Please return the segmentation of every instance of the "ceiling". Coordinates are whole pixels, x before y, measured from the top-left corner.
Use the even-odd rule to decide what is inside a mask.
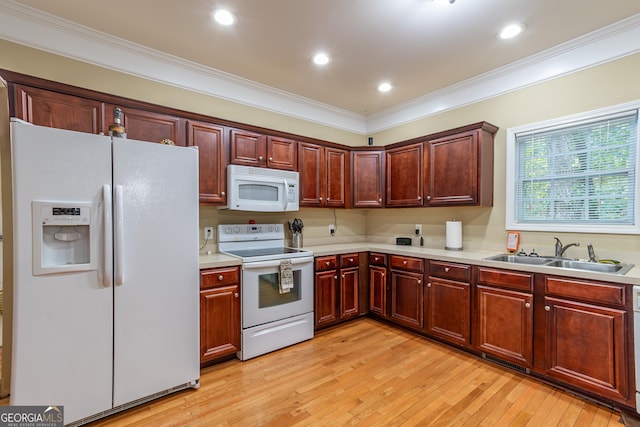
[[[78,0],[21,0],[15,1],[1,0],[30,7],[142,46],[253,82],[365,117],[452,86],[537,54],[640,13],[640,0],[456,0],[453,4],[422,0],[281,0],[258,1],[226,0],[112,0],[105,2]],[[211,22],[210,11],[218,7],[228,8],[237,15],[237,24],[233,27],[220,27]],[[518,38],[502,41],[496,35],[504,24],[522,21],[528,28]],[[323,68],[314,65],[310,57],[319,50],[327,52],[333,60]],[[386,93],[377,92],[377,85],[384,80],[389,81],[394,89]]]

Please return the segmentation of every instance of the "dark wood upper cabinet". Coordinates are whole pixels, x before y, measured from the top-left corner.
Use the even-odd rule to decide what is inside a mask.
[[[498,128],[485,122],[475,125],[471,125],[460,131],[443,137],[431,139],[425,143],[424,152],[424,206],[453,206],[460,205],[493,206],[493,137]]]
[[[48,90],[21,85],[15,85],[13,100],[15,107],[14,116],[36,125],[89,133],[98,134],[103,131],[102,102]]]
[[[115,107],[119,107],[123,111],[122,123],[125,128],[128,139],[140,140],[159,143],[166,139],[173,141],[174,145],[186,146],[184,126],[185,126],[185,120],[175,116],[146,110],[109,104],[104,104],[105,113],[104,134],[107,135],[109,126],[113,121]]]
[[[230,149],[230,163],[240,165],[256,167],[264,167],[287,170],[296,170],[297,164],[297,145],[296,141],[290,139],[267,135],[240,129],[231,129],[229,133]]]
[[[417,207],[422,206],[423,182],[423,143],[417,143],[389,150],[386,151],[386,195],[385,206],[392,207],[405,207],[412,206]]]
[[[298,143],[298,168],[300,175],[300,206],[317,207],[345,207],[346,203],[348,167],[347,158],[348,151],[309,143]]]
[[[380,150],[372,151],[352,151],[351,155],[352,171],[351,177],[352,187],[352,207],[357,208],[376,208],[384,206],[383,202],[384,188],[385,183],[384,178],[384,151]]]
[[[297,170],[297,142],[290,139],[272,136],[267,136],[266,144],[267,148],[266,161],[266,167],[285,170]]]
[[[225,136],[225,127],[206,123],[189,121],[187,124],[187,144],[190,146],[197,146],[199,153],[199,182],[200,202],[218,204],[226,204],[227,200],[226,191],[226,168],[228,161],[228,146]]]

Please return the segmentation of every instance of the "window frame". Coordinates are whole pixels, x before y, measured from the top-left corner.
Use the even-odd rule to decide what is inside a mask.
[[[505,226],[506,230],[515,230],[549,232],[572,232],[618,234],[640,234],[640,124],[638,122],[636,140],[635,178],[634,200],[635,206],[633,218],[633,224],[618,225],[614,224],[590,224],[542,223],[520,222],[516,221],[516,196],[515,192],[516,178],[516,138],[518,134],[555,128],[569,127],[581,123],[601,119],[605,116],[613,115],[636,110],[640,121],[640,100],[631,102],[534,123],[506,129],[506,175]]]

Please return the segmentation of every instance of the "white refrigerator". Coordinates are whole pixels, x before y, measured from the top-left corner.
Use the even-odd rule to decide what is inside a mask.
[[[81,424],[175,391],[199,385],[198,150],[196,149],[74,132],[13,122],[11,126],[12,205],[13,228],[13,274],[3,277],[13,277],[13,324],[10,405],[63,405],[65,424]]]

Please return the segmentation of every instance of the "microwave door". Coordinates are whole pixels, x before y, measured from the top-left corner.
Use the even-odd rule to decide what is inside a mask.
[[[285,209],[285,201],[286,199],[282,180],[278,179],[271,179],[268,177],[261,177],[261,181],[253,180],[246,180],[238,178],[234,184],[236,188],[234,199],[234,207],[241,210],[270,211],[281,211]]]

